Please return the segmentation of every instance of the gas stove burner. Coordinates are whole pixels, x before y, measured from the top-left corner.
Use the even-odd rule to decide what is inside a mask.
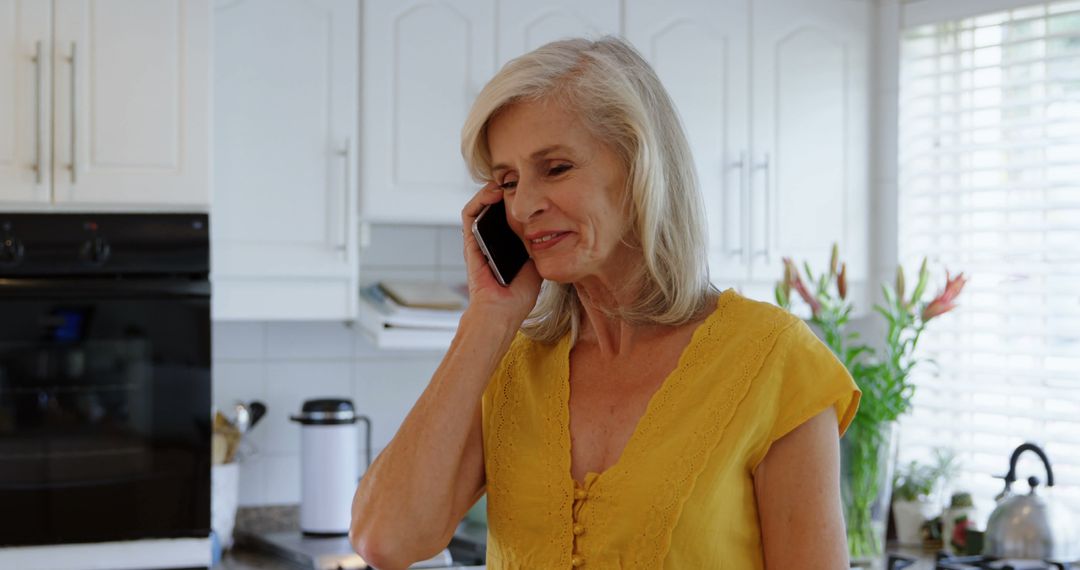
[[[1031,560],[999,559],[982,556],[952,556],[939,552],[935,570],[1080,570],[1080,562],[1076,561],[1070,562],[1047,560]]]

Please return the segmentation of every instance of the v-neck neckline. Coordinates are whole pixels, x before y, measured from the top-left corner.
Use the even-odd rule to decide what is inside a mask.
[[[712,312],[696,326],[689,341],[683,348],[675,366],[665,377],[661,384],[650,397],[645,410],[636,422],[634,429],[615,462],[600,472],[589,471],[585,473],[584,481],[578,481],[573,474],[572,436],[570,429],[570,355],[572,348],[569,341],[569,333],[562,340],[562,347],[561,361],[563,365],[560,381],[561,396],[559,400],[563,417],[561,419],[565,434],[562,442],[567,460],[566,476],[570,478],[575,488],[589,489],[601,478],[608,479],[623,465],[629,451],[631,453],[641,438],[642,426],[649,421],[654,421],[656,403],[661,395],[670,390],[674,379],[681,374],[686,364],[686,360],[693,347],[700,342],[711,321],[720,313],[719,308],[726,297],[734,292],[730,287],[718,295]]]

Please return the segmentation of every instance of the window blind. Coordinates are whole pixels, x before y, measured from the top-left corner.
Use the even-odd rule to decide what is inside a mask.
[[[919,342],[919,356],[933,360],[917,367],[912,378],[917,387],[912,410],[900,423],[900,460],[928,460],[935,446],[955,450],[961,469],[948,491],[969,490],[978,504],[980,525],[984,523],[1003,482],[991,476],[1005,474],[1012,449],[1028,440],[1043,446],[1053,465],[1056,486],[1052,494],[1080,516],[1080,1],[1052,2],[902,30],[901,45],[898,141],[899,256],[910,277],[925,255],[935,271],[927,297],[945,282],[943,268],[970,277],[956,310],[931,322]],[[1046,480],[1037,457],[1024,458],[1014,490],[1027,492],[1026,475]]]

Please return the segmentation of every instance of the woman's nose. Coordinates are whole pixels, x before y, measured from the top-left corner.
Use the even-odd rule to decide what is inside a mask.
[[[511,199],[508,203],[508,211],[515,220],[521,223],[525,223],[533,219],[547,209],[547,200],[542,189],[537,185],[528,183],[523,180],[519,180]]]

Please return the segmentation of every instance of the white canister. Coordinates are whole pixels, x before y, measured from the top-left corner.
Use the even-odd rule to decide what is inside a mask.
[[[351,400],[329,398],[304,401],[301,414],[289,418],[301,424],[301,485],[300,528],[306,536],[347,536],[351,520],[351,503],[359,478],[359,440],[356,422],[363,421],[366,427],[366,459],[370,466],[370,419],[356,414]]]
[[[211,472],[211,527],[217,535],[222,549],[227,551],[233,544],[233,534],[238,502],[239,463],[229,463],[212,465]]]

